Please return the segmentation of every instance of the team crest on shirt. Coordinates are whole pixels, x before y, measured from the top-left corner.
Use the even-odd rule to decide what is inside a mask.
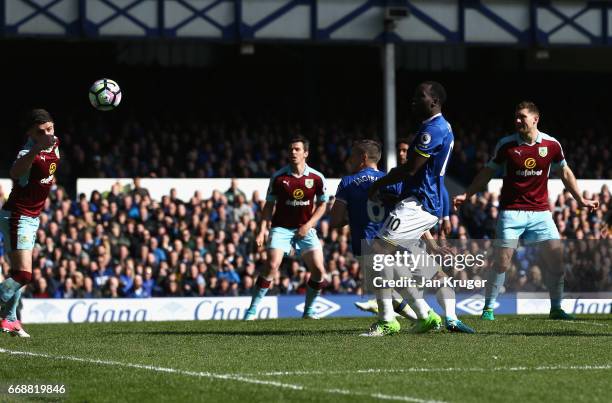
[[[293,191],[293,198],[297,200],[301,200],[304,196],[304,192],[303,190],[298,188]]]
[[[539,147],[538,152],[539,150],[539,155],[542,157],[546,157],[548,152],[548,150],[546,146],[542,147]]]
[[[314,185],[314,179],[305,179],[305,187],[309,189],[313,187]]]
[[[53,175],[56,170],[57,166],[56,167],[56,163],[51,163],[49,167],[49,174],[52,175]]]
[[[431,141],[431,135],[428,133],[426,132],[422,134],[420,138],[420,142],[422,145],[426,145],[430,143]]]

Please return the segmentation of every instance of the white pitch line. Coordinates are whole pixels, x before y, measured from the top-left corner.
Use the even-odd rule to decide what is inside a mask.
[[[363,396],[383,400],[389,400],[419,403],[445,403],[441,401],[427,400],[406,396],[389,395],[377,393],[371,393],[354,391],[343,389],[329,389],[309,388],[302,385],[248,378],[241,374],[219,374],[208,372],[204,372],[190,371],[149,365],[85,358],[70,356],[54,355],[42,353],[9,350],[0,348],[0,353],[12,355],[44,358],[54,360],[60,360],[119,367],[149,370],[157,372],[171,373],[179,375],[202,378],[234,381],[246,383],[263,385],[300,391],[311,391],[317,393],[339,394],[350,396]]]
[[[588,321],[578,320],[572,320],[570,321],[566,321],[563,323],[574,324],[590,325],[604,327],[608,327],[611,326],[605,323],[601,323]]]
[[[444,368],[418,368],[378,369],[374,368],[368,369],[348,370],[326,371],[287,371],[265,372],[246,374],[239,374],[242,376],[283,376],[309,375],[323,375],[346,374],[392,373],[416,373],[420,372],[424,373],[435,372],[500,372],[545,371],[564,371],[562,370],[574,371],[612,370],[612,364],[603,364],[605,365],[565,366],[548,366],[526,367],[516,367],[472,368],[462,368],[458,367]]]

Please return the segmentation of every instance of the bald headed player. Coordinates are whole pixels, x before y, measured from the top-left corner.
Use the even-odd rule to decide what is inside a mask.
[[[29,283],[32,277],[32,253],[39,224],[39,216],[55,179],[54,175],[60,160],[59,143],[54,131],[54,123],[50,114],[45,109],[35,109],[29,112],[26,121],[26,133],[28,140],[10,169],[10,174],[13,184],[9,198],[0,211],[0,226],[5,242],[5,249],[10,259],[11,276],[0,284],[1,325],[2,331],[20,337],[30,337],[16,317],[16,311],[21,295],[21,288]]]
[[[271,228],[268,239],[268,258],[262,273],[258,277],[250,306],[243,320],[256,320],[257,306],[266,294],[282,262],[283,257],[293,248],[301,255],[310,273],[303,315],[303,319],[319,319],[313,310],[314,301],[326,284],[324,280],[325,271],[322,247],[314,227],[325,212],[328,199],[326,192],[326,181],[323,175],[306,164],[309,150],[309,140],[299,136],[289,142],[290,164],[275,173],[270,180],[263,212],[263,217],[256,240],[257,246],[262,246],[269,222],[271,221]]]

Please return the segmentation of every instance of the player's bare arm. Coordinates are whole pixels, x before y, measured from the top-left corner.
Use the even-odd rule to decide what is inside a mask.
[[[373,200],[381,188],[390,185],[397,183],[403,180],[408,176],[412,176],[422,168],[427,162],[428,158],[411,150],[409,150],[410,155],[406,163],[392,169],[389,173],[372,184],[368,193],[368,197]]]
[[[266,201],[263,208],[262,213],[262,219],[260,224],[259,231],[256,238],[256,243],[258,247],[261,247],[264,243],[266,233],[274,211],[275,202],[271,201]]]
[[[330,226],[333,230],[333,228],[340,228],[348,224],[347,215],[346,203],[337,199],[336,199],[333,204],[332,208],[329,214],[330,216]]]
[[[495,174],[495,170],[490,167],[484,167],[477,175],[469,186],[465,193],[457,195],[453,198],[453,205],[455,209],[456,209],[474,194],[480,191],[483,191],[488,183]]]
[[[297,238],[304,238],[308,233],[310,229],[314,227],[317,223],[324,215],[327,207],[325,202],[318,202],[315,210],[311,218],[304,225],[300,226],[296,234]]]
[[[452,230],[452,226],[449,217],[443,217],[442,224],[440,227],[439,235],[449,236]]]
[[[586,208],[590,211],[597,209],[599,206],[599,202],[591,200],[585,199],[582,196],[578,187],[577,182],[575,176],[573,172],[569,166],[565,165],[558,170],[558,174],[563,183],[565,187],[572,195],[576,200],[581,208]]]

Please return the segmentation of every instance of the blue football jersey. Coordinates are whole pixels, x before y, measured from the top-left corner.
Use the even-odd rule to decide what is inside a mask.
[[[361,255],[361,241],[374,239],[379,230],[390,211],[392,206],[386,206],[379,202],[374,202],[368,199],[368,191],[372,183],[385,175],[385,173],[368,167],[355,174],[346,176],[342,178],[336,193],[336,201],[345,203],[347,207],[353,253],[358,256]],[[397,197],[401,194],[401,184],[399,183],[381,189],[381,193],[391,194]]]
[[[451,127],[442,115],[438,114],[423,122],[411,146],[416,153],[428,158],[426,164],[413,176],[407,177],[402,183],[402,199],[414,196],[421,202],[425,210],[436,217],[441,217],[443,213],[442,191],[446,169],[454,143],[454,138]]]

